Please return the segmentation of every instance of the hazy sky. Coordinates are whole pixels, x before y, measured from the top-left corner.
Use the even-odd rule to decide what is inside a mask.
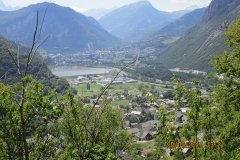
[[[76,10],[80,11],[84,11],[89,9],[102,8],[111,8],[118,7],[135,2],[140,0],[51,0],[52,3],[53,2],[64,6],[68,6],[73,8]],[[201,7],[206,6],[212,1],[210,0],[149,0],[153,5],[156,8],[160,10],[167,11],[173,11],[180,10],[195,6]],[[2,0],[5,4],[5,5],[14,7],[19,6],[26,6],[30,4],[47,1],[47,2],[51,2],[50,1],[50,0]]]

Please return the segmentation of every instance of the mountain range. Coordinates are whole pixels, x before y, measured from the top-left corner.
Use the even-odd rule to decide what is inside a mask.
[[[213,53],[221,54],[226,48],[224,44],[225,38],[223,34],[228,24],[237,18],[236,17],[240,15],[240,0],[213,0],[210,5],[205,12],[202,19],[201,23],[190,29],[187,34],[175,42],[172,46],[159,56],[159,57],[156,61],[162,64],[168,68],[173,68],[178,67],[188,69],[195,69],[209,71],[211,67],[210,65]]]
[[[142,38],[146,35],[154,31],[155,30],[159,30],[159,29],[173,21],[179,17],[179,14],[183,16],[183,12],[174,12],[172,13],[160,11],[155,8],[147,1],[140,1],[135,3],[121,7],[107,14],[101,18],[99,20],[100,24],[109,32],[115,36],[125,41],[136,41]]]
[[[160,29],[157,29],[152,32],[149,33],[143,38],[137,42],[135,42],[131,43],[131,46],[136,47],[140,49],[145,49],[143,48],[151,47],[156,48],[157,52],[162,53],[166,48],[170,46],[177,40],[183,36],[187,33],[189,29],[198,24],[201,22],[204,12],[207,8],[200,8],[192,11],[188,10],[185,10],[173,12],[170,14],[175,14],[175,16],[179,16],[182,15],[182,16],[173,22]]]
[[[173,22],[167,25],[158,31],[153,34],[153,36],[158,37],[164,37],[168,39],[174,37],[180,37],[184,35],[189,29],[198,24],[202,21],[202,18],[205,12],[206,8],[201,8],[192,11],[184,15],[180,18]]]
[[[203,9],[190,12],[189,10],[184,10],[172,12],[164,12],[156,9],[147,1],[141,1],[121,7],[112,11],[104,9],[89,10],[83,14],[95,16],[93,17],[97,18],[96,15],[100,17],[105,14],[107,14],[99,19],[99,23],[93,18],[74,11],[70,8],[57,5],[53,3],[41,3],[32,5],[12,12],[0,11],[0,34],[11,40],[15,40],[23,43],[27,45],[31,45],[31,40],[36,22],[36,11],[39,11],[39,24],[43,20],[45,9],[46,11],[46,15],[42,27],[41,38],[44,39],[48,36],[46,43],[43,44],[42,49],[51,53],[68,53],[112,47],[122,44],[118,37],[127,43],[140,41],[139,45],[147,46],[148,45],[162,46],[163,41],[170,41],[172,42],[185,33],[188,29],[196,24],[201,20]]]
[[[185,14],[173,22],[158,30],[156,30],[150,33],[143,38],[138,42],[137,43],[138,46],[147,47],[152,47],[160,49],[159,52],[163,50],[168,46],[170,46],[177,40],[183,36],[188,32],[188,30],[201,22],[206,8],[201,8],[191,11],[188,10],[189,13],[186,13],[187,11],[182,11],[183,14],[185,12]],[[180,13],[182,12],[180,11],[179,11]]]
[[[48,52],[59,53],[76,52],[80,51],[106,47],[112,46],[118,43],[118,39],[107,32],[94,18],[85,16],[67,7],[60,6],[53,3],[49,3],[45,2],[45,3],[34,4],[16,11],[8,12],[4,11],[0,11],[0,34],[1,34],[11,40],[16,40],[25,44],[30,45],[32,40],[33,32],[36,25],[37,11],[39,12],[39,27],[43,24],[41,33],[42,41],[47,37],[47,42],[43,44],[42,48]],[[42,24],[43,18],[46,10],[46,16]]]
[[[18,41],[28,45],[31,44],[34,28],[36,24],[36,11],[39,11],[40,24],[44,16],[44,12],[48,6],[45,19],[42,26],[41,39],[48,37],[47,42],[41,47],[46,51],[55,53],[64,52],[75,52],[110,47],[121,44],[119,38],[125,41],[136,42],[135,46],[153,47],[159,47],[156,62],[167,68],[173,68],[178,67],[188,69],[209,70],[209,62],[212,58],[212,53],[222,53],[224,49],[224,39],[223,33],[227,24],[233,21],[240,13],[240,0],[213,0],[208,8],[202,8],[191,11],[163,12],[156,9],[147,1],[142,1],[121,7],[110,12],[105,15],[97,22],[95,19],[76,12],[68,7],[64,7],[51,3],[41,3],[29,6],[16,11],[6,12],[8,11],[0,11],[0,33],[9,39]],[[166,51],[162,51],[167,47]]]

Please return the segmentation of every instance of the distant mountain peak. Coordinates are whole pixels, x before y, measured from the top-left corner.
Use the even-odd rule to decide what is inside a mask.
[[[100,24],[109,32],[119,38],[125,41],[137,41],[139,40],[149,33],[151,33],[153,30],[158,29],[173,21],[174,17],[173,15],[167,12],[160,11],[153,7],[150,2],[146,1],[139,1],[134,3],[123,6],[107,14],[99,19]]]
[[[146,0],[141,0],[143,1],[139,1],[133,4],[146,5],[151,5],[151,3],[150,2]]]
[[[54,6],[58,6],[60,5],[50,2],[39,2],[41,3],[32,4],[28,6],[27,7],[27,8],[31,7],[35,7],[33,6],[38,7],[45,7],[49,5],[50,7],[50,5]]]
[[[141,1],[138,1],[134,3],[132,3],[128,5],[125,6],[129,7],[134,7],[138,8],[145,7],[153,7],[151,3],[149,1],[145,0]]]

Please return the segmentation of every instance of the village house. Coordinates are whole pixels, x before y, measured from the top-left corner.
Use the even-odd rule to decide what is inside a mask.
[[[131,123],[130,126],[132,128],[127,128],[127,131],[133,135],[137,141],[145,141],[152,140],[157,134],[157,127],[159,126],[160,122],[157,120],[150,120],[152,121],[148,121],[143,123]]]
[[[128,127],[127,132],[133,135],[137,134],[139,132],[139,128],[129,128]]]
[[[122,160],[132,160],[131,156],[127,153],[122,151],[117,151],[117,153],[118,157]]]
[[[154,134],[150,131],[139,131],[136,135],[135,133],[135,138],[139,141],[148,141],[153,139],[154,138]]]

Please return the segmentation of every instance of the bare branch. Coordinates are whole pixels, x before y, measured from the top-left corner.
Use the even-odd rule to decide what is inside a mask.
[[[30,60],[29,63],[31,63],[34,57],[34,56],[39,48],[48,40],[49,36],[47,36],[40,44],[36,46],[34,50]]]
[[[39,15],[37,10],[37,19],[35,28],[33,37],[32,44],[31,48],[28,54],[27,63],[26,70],[25,68],[24,76],[28,75],[27,74],[30,63],[31,56],[35,47],[36,43],[36,39],[39,23]]]
[[[36,47],[32,48],[35,50],[32,50],[33,54],[32,52],[32,56],[29,62],[30,63],[31,63],[34,56],[39,48],[48,40],[50,36],[47,36],[43,41],[39,43],[41,37],[43,26],[46,16],[46,14],[50,4],[49,3],[45,9],[42,21],[41,20],[41,25],[39,31],[39,33],[36,41],[35,44],[37,44]]]
[[[19,60],[20,62],[19,57],[19,45],[18,45],[17,58],[18,71],[19,75],[20,73],[20,63]]]
[[[7,48],[7,51],[11,58],[14,64],[17,68],[17,70],[20,72],[18,72],[20,75],[22,79],[23,77],[23,75],[20,69],[20,66],[19,66],[17,61],[15,59],[13,54],[10,50],[10,49]]]
[[[43,17],[41,24],[40,29],[38,36],[37,43],[40,39],[41,35],[44,21],[45,21],[46,14],[50,4],[50,2],[45,9]]]

